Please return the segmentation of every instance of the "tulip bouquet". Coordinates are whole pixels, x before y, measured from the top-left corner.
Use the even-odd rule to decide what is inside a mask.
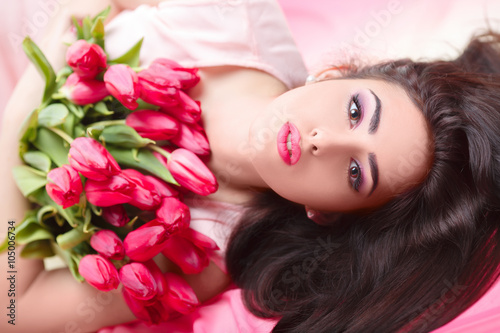
[[[200,123],[200,103],[191,99],[186,92],[198,83],[197,69],[185,68],[170,59],[158,59],[146,68],[139,68],[140,41],[119,58],[109,60],[105,51],[104,28],[103,22],[110,8],[93,17],[74,22],[77,39],[68,49],[66,55],[67,65],[56,74],[38,47],[28,37],[23,44],[24,50],[45,79],[45,88],[41,105],[32,112],[25,122],[20,143],[20,155],[25,164],[14,168],[13,174],[19,188],[32,204],[32,209],[16,227],[16,243],[25,245],[21,253],[23,257],[42,258],[58,255],[63,258],[75,278],[103,291],[115,290],[121,283],[124,299],[138,318],[152,325],[165,320],[173,313],[186,314],[199,304],[196,295],[183,278],[172,273],[163,273],[152,258],[161,253],[176,264],[187,274],[199,273],[208,265],[210,253],[218,248],[211,239],[190,228],[190,210],[182,200],[189,191],[205,196],[218,190],[216,179],[200,158],[210,153],[208,142]]]

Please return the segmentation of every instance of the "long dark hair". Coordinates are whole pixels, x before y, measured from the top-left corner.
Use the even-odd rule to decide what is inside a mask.
[[[405,59],[347,71],[343,77],[380,79],[402,86],[410,98],[422,111],[433,134],[433,163],[424,181],[401,194],[374,212],[359,214],[344,214],[333,226],[323,227],[308,220],[303,207],[287,201],[272,193],[265,193],[257,198],[232,234],[227,255],[228,268],[235,283],[242,288],[247,307],[257,316],[281,318],[273,332],[427,332],[450,321],[482,296],[500,276],[500,35],[489,33],[474,38],[460,57],[452,61],[418,62]]]

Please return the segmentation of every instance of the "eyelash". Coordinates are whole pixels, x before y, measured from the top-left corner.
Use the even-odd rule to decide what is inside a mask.
[[[351,159],[347,172],[348,181],[356,192],[359,192],[359,189],[363,181],[363,174],[362,169],[359,164],[358,162],[353,159]],[[351,169],[355,166],[358,170],[358,176],[354,179],[351,175]]]
[[[347,117],[350,123],[351,129],[356,127],[359,124],[363,117],[363,108],[359,100],[359,94],[354,94],[356,95],[352,95],[347,106]],[[356,192],[358,192],[363,180],[363,173],[361,168],[358,162],[351,158],[347,172],[348,181]],[[353,178],[351,174],[351,169],[355,167],[358,171],[357,177]],[[353,109],[358,111],[358,115],[357,119],[352,119],[352,115],[351,112]]]

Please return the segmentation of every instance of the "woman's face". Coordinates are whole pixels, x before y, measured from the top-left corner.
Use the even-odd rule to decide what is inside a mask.
[[[306,205],[313,209],[325,211],[353,211],[376,207],[386,202],[393,196],[422,181],[432,161],[431,136],[430,131],[421,112],[412,102],[401,87],[379,80],[356,80],[340,79],[319,82],[292,90],[279,97],[262,113],[257,117],[251,126],[249,136],[250,143],[257,153],[251,156],[254,167],[264,182],[279,195],[291,201]]]

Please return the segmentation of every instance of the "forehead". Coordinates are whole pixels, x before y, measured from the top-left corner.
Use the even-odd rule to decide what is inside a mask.
[[[382,108],[379,127],[376,135],[372,136],[374,151],[377,156],[377,161],[379,168],[379,194],[386,193],[392,195],[399,193],[412,186],[421,182],[428,171],[432,158],[432,134],[423,114],[411,100],[404,89],[397,85],[377,80],[368,80],[367,85],[381,98]]]

